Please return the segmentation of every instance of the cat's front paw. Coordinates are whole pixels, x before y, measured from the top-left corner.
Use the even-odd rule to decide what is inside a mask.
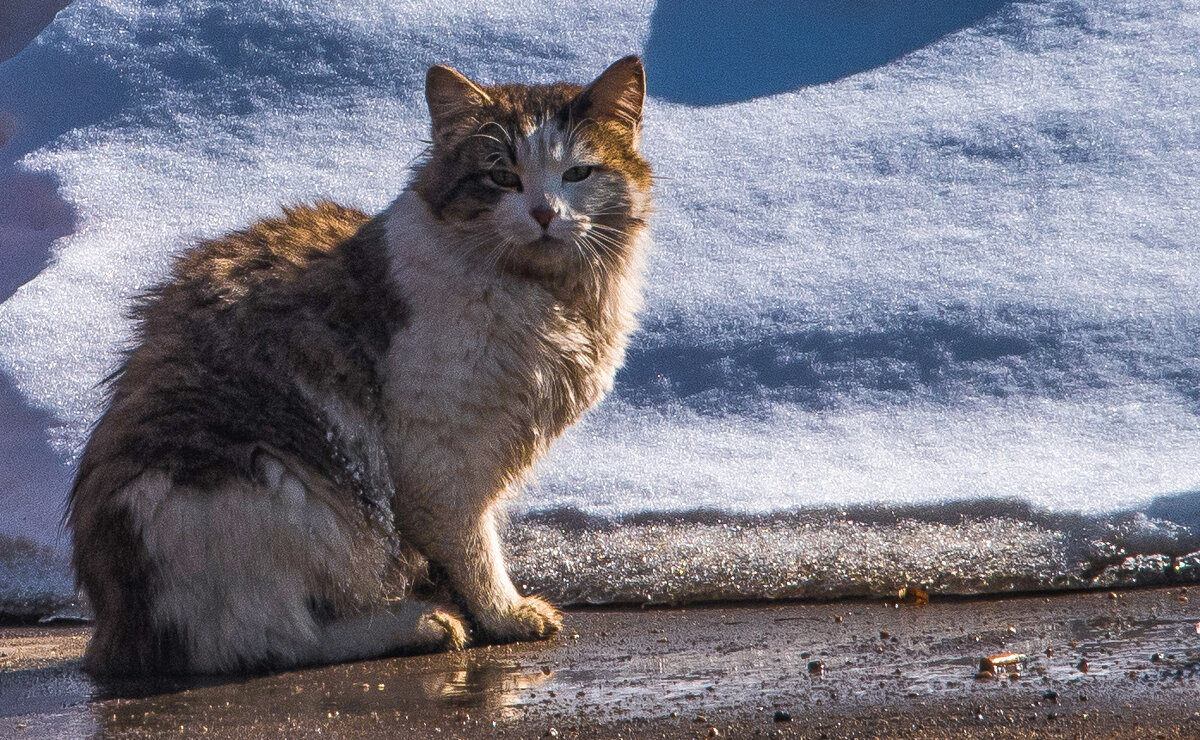
[[[446,611],[435,609],[422,616],[419,630],[434,650],[443,650],[456,651],[464,649],[467,644],[467,629],[461,620],[456,616]]]
[[[517,642],[548,639],[558,633],[562,626],[562,615],[557,609],[541,598],[535,597],[526,597],[517,602],[505,612],[487,624],[481,625],[486,640],[495,643]]]

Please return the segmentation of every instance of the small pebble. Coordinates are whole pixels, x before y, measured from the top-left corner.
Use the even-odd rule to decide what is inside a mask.
[[[810,660],[807,665],[807,670],[809,674],[819,675],[823,673],[825,667],[823,662],[819,660]]]
[[[1077,669],[1082,672],[1087,673],[1089,669],[1089,664],[1086,658],[1080,660],[1076,666]]]
[[[774,714],[774,722],[780,723],[787,722],[791,722],[792,718],[791,714],[787,711],[783,710],[776,710]]]
[[[551,726],[546,732],[544,736],[550,738],[555,738],[559,737],[559,733],[557,729]]]
[[[1043,700],[1046,701],[1057,703],[1059,696],[1057,691],[1053,690],[1047,690],[1043,695]]]

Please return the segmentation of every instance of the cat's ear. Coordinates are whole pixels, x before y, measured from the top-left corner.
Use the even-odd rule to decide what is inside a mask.
[[[628,56],[612,64],[572,102],[572,115],[579,120],[587,118],[618,123],[628,128],[636,135],[642,119],[642,110],[645,97],[645,73],[641,59],[636,56]]]
[[[459,72],[447,66],[434,65],[427,72],[425,94],[431,117],[433,134],[435,142],[441,140],[454,129],[456,122],[462,118],[463,114],[491,102],[491,99],[484,90]]]

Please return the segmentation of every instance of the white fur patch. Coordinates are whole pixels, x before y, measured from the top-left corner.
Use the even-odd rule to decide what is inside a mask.
[[[145,473],[129,485],[119,497],[130,508],[136,528],[160,577],[152,614],[157,624],[177,629],[186,646],[191,671],[218,672],[269,659],[280,664],[302,663],[318,649],[321,633],[309,609],[308,596],[329,573],[349,572],[354,534],[321,499],[311,495],[301,480],[274,459],[263,465],[266,483],[259,488],[247,483],[230,483],[211,491],[172,487],[163,473]]]
[[[394,202],[388,220],[390,238],[395,278],[412,315],[409,323],[393,340],[387,361],[386,402],[394,411],[387,416],[399,427],[387,430],[393,473],[400,479],[469,500],[492,496],[510,444],[526,431],[512,427],[532,402],[528,394],[529,383],[539,377],[542,356],[549,348],[539,345],[538,327],[549,312],[549,297],[535,288],[490,276],[479,266],[457,258],[444,244],[454,240],[428,213],[418,195],[407,191]]]

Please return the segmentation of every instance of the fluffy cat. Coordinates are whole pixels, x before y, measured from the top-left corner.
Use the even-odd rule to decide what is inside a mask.
[[[177,260],[168,279],[148,292],[135,309],[138,340],[110,381],[109,402],[84,451],[68,506],[75,571],[97,617],[84,665],[97,674],[208,673],[275,669],[493,642],[544,639],[560,629],[561,616],[548,602],[519,594],[506,573],[497,529],[498,507],[553,440],[610,389],[638,309],[652,173],[638,151],[645,82],[640,59],[618,60],[586,88],[569,84],[479,86],[449,67],[433,66],[425,81],[434,142],[404,193],[376,218],[330,203],[285,209],[285,215],[197,246]],[[421,601],[411,592],[432,574],[458,608]]]

